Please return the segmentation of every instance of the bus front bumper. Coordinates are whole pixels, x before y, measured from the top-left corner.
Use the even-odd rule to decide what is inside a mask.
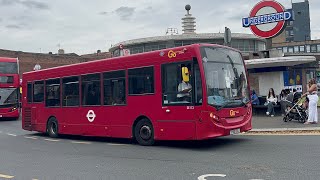
[[[11,108],[9,109],[5,109],[8,111],[2,110],[0,112],[0,118],[18,118],[20,116],[19,109],[15,109],[11,110]]]

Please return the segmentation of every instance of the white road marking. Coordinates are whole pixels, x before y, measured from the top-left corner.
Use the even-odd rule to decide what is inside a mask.
[[[205,174],[200,176],[199,175],[198,180],[206,180],[206,177],[226,177],[226,175],[224,174]]]
[[[34,140],[38,139],[38,137],[32,136],[24,136],[25,138],[30,139],[36,139]]]
[[[53,139],[44,139],[45,141],[56,142],[60,141],[61,140]]]
[[[16,137],[17,135],[9,133],[7,133],[7,135]]]
[[[319,133],[296,133],[298,134],[290,133],[256,133],[258,134],[253,133],[251,134],[242,134],[240,135],[249,136],[312,136],[319,135]]]
[[[11,179],[15,177],[13,176],[3,174],[0,174],[0,178]]]
[[[124,145],[126,144],[122,144],[112,143],[107,143],[107,145],[120,146]]]
[[[71,143],[78,144],[91,144],[91,142],[77,141],[71,141]]]

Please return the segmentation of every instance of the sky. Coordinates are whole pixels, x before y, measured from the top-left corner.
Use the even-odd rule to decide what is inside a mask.
[[[4,49],[29,52],[46,53],[51,52],[56,53],[60,47],[67,53],[87,54],[96,52],[97,50],[106,51],[114,44],[127,40],[148,37],[165,35],[167,28],[177,28],[180,34],[182,29],[181,19],[186,14],[185,5],[190,3],[191,7],[190,13],[196,18],[196,33],[211,33],[224,32],[224,26],[229,27],[233,33],[251,33],[250,29],[242,27],[242,18],[248,16],[252,8],[259,0],[160,0],[49,0],[0,0],[0,49]],[[320,0],[309,0],[310,6],[311,30],[311,39],[320,39]],[[278,0],[286,8],[291,8],[291,0]],[[300,2],[304,0],[292,0],[294,2]]]

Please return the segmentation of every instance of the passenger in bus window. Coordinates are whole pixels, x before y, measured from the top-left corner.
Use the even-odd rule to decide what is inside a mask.
[[[95,90],[95,86],[91,86],[93,87],[89,87],[89,89],[87,97],[87,105],[99,105],[99,97],[96,91]]]
[[[178,92],[177,97],[179,101],[184,101],[191,102],[191,93],[192,87],[190,83],[189,82],[190,77],[189,76],[189,71],[187,67],[182,67],[182,81],[178,86]]]

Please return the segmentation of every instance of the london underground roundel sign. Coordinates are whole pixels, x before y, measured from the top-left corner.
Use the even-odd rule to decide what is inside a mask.
[[[250,27],[251,31],[257,36],[263,38],[270,38],[275,36],[284,28],[285,22],[286,21],[293,20],[292,11],[286,11],[284,7],[279,3],[275,1],[271,0],[264,0],[255,5],[251,11],[248,17],[242,19],[242,23],[243,27]]]

